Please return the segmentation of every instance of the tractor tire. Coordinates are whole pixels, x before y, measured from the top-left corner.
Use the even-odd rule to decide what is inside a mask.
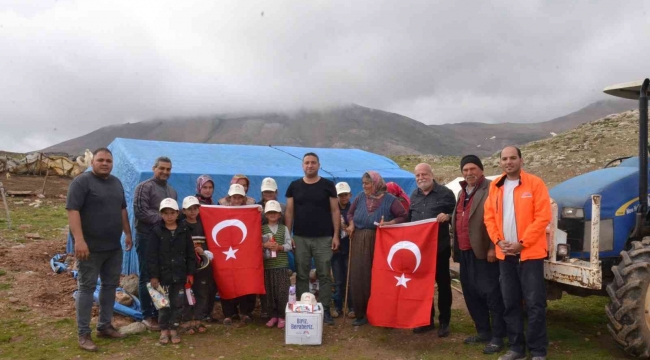
[[[608,330],[627,355],[640,358],[650,358],[650,237],[646,237],[641,241],[633,241],[630,250],[621,252],[621,262],[611,268],[615,279],[605,288],[610,298],[610,303],[604,307],[609,320]]]

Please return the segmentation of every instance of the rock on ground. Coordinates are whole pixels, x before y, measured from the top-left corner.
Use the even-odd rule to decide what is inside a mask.
[[[121,287],[126,291],[131,294],[137,297],[139,295],[138,292],[138,283],[139,279],[137,275],[133,274],[125,276],[121,279],[120,286]]]
[[[134,322],[130,324],[120,328],[118,331],[122,334],[129,335],[141,333],[146,331],[147,329],[145,325],[140,322]]]

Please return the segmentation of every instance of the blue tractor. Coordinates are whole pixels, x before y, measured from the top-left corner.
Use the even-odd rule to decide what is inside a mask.
[[[554,215],[549,230],[549,256],[545,265],[545,276],[548,281],[549,298],[560,298],[563,291],[580,296],[597,295],[609,296],[611,302],[604,308],[609,319],[608,330],[628,356],[650,358],[650,238],[650,218],[648,211],[648,117],[649,78],[641,81],[616,85],[603,90],[610,95],[639,100],[639,156],[613,160],[603,168],[568,180],[550,190]],[[619,165],[611,166],[615,161]]]

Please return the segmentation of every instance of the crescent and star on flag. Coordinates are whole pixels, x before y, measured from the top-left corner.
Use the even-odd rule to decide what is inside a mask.
[[[217,246],[222,247],[218,242],[217,236],[219,232],[223,229],[227,227],[232,226],[239,228],[242,232],[242,238],[239,244],[243,243],[245,241],[247,234],[247,228],[245,224],[241,221],[236,219],[230,219],[219,222],[215,225],[212,230],[212,239]],[[235,254],[240,250],[238,249],[234,249],[230,245],[228,251],[222,251],[222,253],[226,255],[226,261],[230,259],[237,259]]]
[[[396,271],[393,269],[392,262],[393,258],[396,252],[400,250],[406,250],[410,251],[415,255],[416,259],[416,265],[412,273],[415,273],[420,265],[421,261],[421,253],[419,247],[414,243],[410,241],[404,240],[398,242],[391,247],[389,253],[387,257],[387,262],[392,271]],[[394,286],[402,286],[407,288],[407,283],[412,279],[406,277],[404,272],[401,276],[394,276],[398,283]]]

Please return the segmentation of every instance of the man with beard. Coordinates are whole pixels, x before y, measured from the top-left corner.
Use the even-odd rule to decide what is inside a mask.
[[[309,292],[309,276],[312,256],[318,276],[320,292],[319,300],[324,306],[324,324],[333,325],[334,321],[330,313],[331,291],[332,286],[331,269],[331,254],[339,248],[340,212],[335,186],[333,182],[318,175],[320,165],[318,156],[314,153],[308,153],[303,156],[302,166],[305,175],[300,179],[293,181],[288,188],[286,194],[287,202],[285,223],[288,229],[294,233],[295,255],[295,263],[297,275],[297,295],[301,296],[304,292]]]
[[[412,193],[410,198],[409,221],[415,221],[436,218],[439,223],[438,244],[436,264],[436,281],[438,292],[439,328],[438,337],[448,337],[450,332],[449,327],[451,315],[452,296],[451,289],[451,279],[449,268],[451,254],[449,228],[449,223],[456,204],[454,194],[450,189],[437,183],[433,178],[432,167],[428,164],[422,163],[415,166],[415,177],[418,188]],[[428,332],[434,329],[435,302],[431,310],[431,320],[429,325],[424,326],[413,329],[416,334]]]
[[[500,284],[505,308],[504,315],[510,348],[499,360],[517,360],[526,358],[526,346],[529,350],[533,360],[542,360],[546,358],[548,343],[546,324],[546,287],[544,275],[544,260],[547,256],[546,228],[552,218],[548,189],[541,179],[522,170],[523,161],[520,149],[509,145],[500,152],[500,164],[505,173],[490,184],[489,196],[485,203],[485,224],[491,239],[496,244],[496,255],[499,260],[500,274]],[[522,303],[525,303],[529,324],[524,337],[524,320]]]
[[[121,234],[125,234],[125,250],[130,251],[132,245],[131,232],[127,212],[123,186],[120,180],[110,174],[113,167],[113,157],[110,149],[100,148],[94,152],[91,163],[92,171],[83,173],[74,179],[69,188],[66,205],[70,230],[74,239],[75,256],[79,262],[78,275],[78,295],[76,301],[76,312],[78,331],[78,341],[80,348],[89,351],[97,351],[97,347],[92,340],[90,326],[94,293],[99,275],[101,281],[99,296],[99,320],[97,326],[97,337],[122,338],[126,336],[117,331],[111,324],[116,288],[119,284],[122,264]]]

